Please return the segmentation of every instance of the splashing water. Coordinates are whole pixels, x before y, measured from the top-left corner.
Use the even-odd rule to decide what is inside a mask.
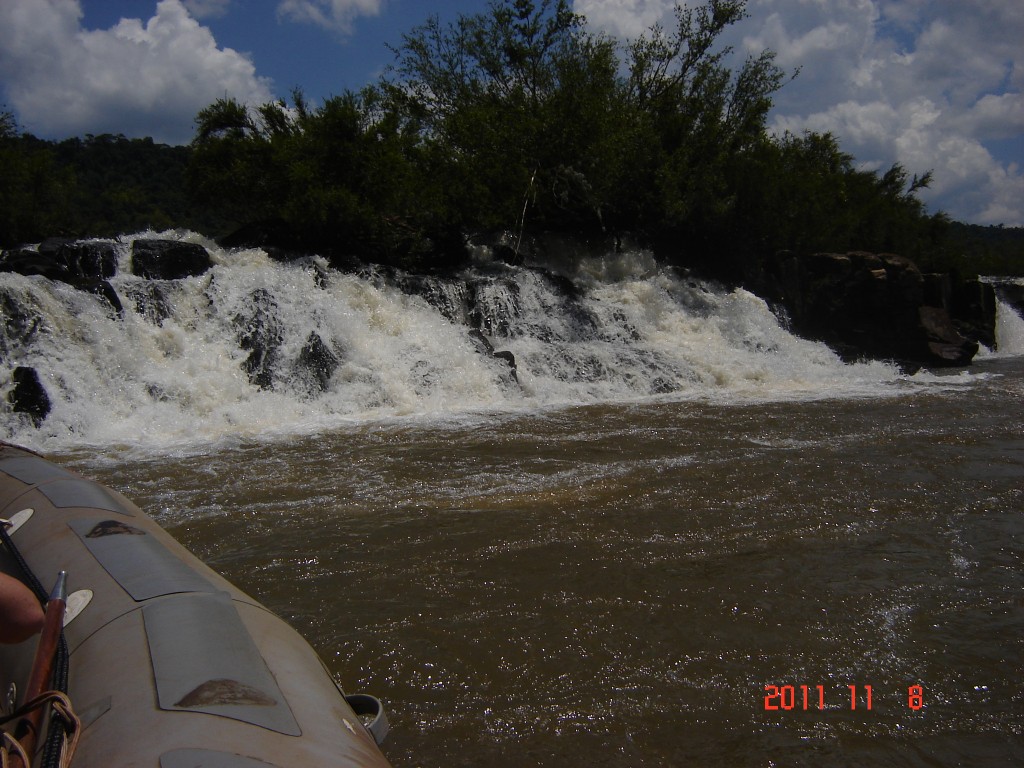
[[[205,275],[170,281],[148,280],[130,274],[130,241],[119,242],[120,271],[111,281],[125,307],[121,317],[100,297],[39,277],[0,275],[0,293],[6,316],[0,340],[0,381],[9,382],[16,365],[34,367],[53,405],[38,428],[21,414],[5,413],[3,437],[45,450],[76,445],[178,446],[279,435],[316,433],[354,422],[399,417],[463,417],[467,414],[605,402],[632,402],[650,399],[700,399],[725,402],[875,395],[909,384],[893,367],[878,363],[846,365],[825,346],[791,335],[761,299],[743,290],[728,290],[662,269],[643,251],[577,261],[560,273],[496,263],[481,248],[476,265],[456,278],[427,277],[374,268],[354,275],[334,271],[319,257],[288,264],[275,263],[260,249],[224,250],[195,234],[175,235],[207,246],[215,266]]]
[[[1015,357],[1024,355],[1024,318],[1011,305],[999,299],[997,303],[996,328],[996,339],[997,355],[1004,357]]]

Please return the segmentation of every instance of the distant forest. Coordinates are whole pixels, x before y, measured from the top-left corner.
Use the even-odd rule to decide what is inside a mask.
[[[778,69],[769,50],[729,70],[721,33],[746,15],[743,0],[711,0],[699,8],[677,7],[674,28],[653,30],[626,45],[590,31],[566,0],[495,0],[486,11],[443,25],[436,17],[406,34],[395,50],[395,63],[380,81],[357,93],[347,92],[313,108],[298,90],[290,100],[250,106],[222,98],[196,115],[196,135],[189,146],[168,146],[112,134],[46,142],[20,131],[11,113],[0,109],[0,246],[11,247],[52,236],[105,237],[146,229],[188,228],[218,238],[244,225],[258,225],[284,245],[420,269],[457,265],[466,235],[507,233],[512,241],[549,231],[611,242],[625,236],[651,247],[665,260],[728,279],[748,274],[773,253],[864,250],[908,255],[927,270],[956,269],[964,274],[1024,274],[1024,229],[966,225],[926,211],[916,194],[931,182],[930,172],[912,176],[898,164],[881,173],[862,171],[831,134],[770,136],[765,126],[774,95],[793,74]]]

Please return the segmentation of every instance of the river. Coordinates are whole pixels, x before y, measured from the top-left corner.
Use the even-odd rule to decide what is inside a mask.
[[[646,275],[603,280],[585,299],[600,332],[582,340],[541,322],[550,305],[527,315],[541,331],[518,335],[490,325],[491,337],[515,352],[522,395],[499,365],[465,374],[467,356],[449,373],[433,367],[406,402],[387,388],[425,360],[462,355],[443,317],[389,289],[339,278],[329,300],[350,315],[321,321],[343,327],[348,357],[319,401],[257,392],[214,356],[218,337],[189,322],[119,321],[139,349],[160,338],[159,364],[122,361],[103,318],[88,321],[68,358],[78,362],[98,348],[115,359],[112,388],[85,399],[66,366],[61,399],[48,423],[7,433],[126,494],[206,562],[292,623],[315,647],[347,692],[372,692],[385,702],[393,727],[384,752],[397,768],[408,766],[862,766],[1001,766],[1024,763],[1024,359],[1012,340],[965,371],[905,375],[880,364],[845,366],[822,347],[791,337],[752,296]],[[372,344],[389,370],[377,378],[344,371],[361,364],[360,339],[390,328]],[[169,349],[206,351],[190,372],[171,367]],[[192,374],[191,398],[152,395]],[[627,350],[602,319],[644,337]],[[612,370],[614,357],[647,366]],[[516,295],[523,316],[528,294],[522,282]],[[123,419],[97,414],[108,407],[123,408]],[[675,374],[684,384],[650,386]],[[566,361],[587,375],[563,376]],[[670,357],[671,338],[687,353]],[[668,314],[666,295],[684,309]]]

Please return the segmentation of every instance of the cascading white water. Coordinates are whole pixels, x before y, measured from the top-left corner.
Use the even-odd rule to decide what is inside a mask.
[[[207,246],[215,265],[206,275],[171,281],[150,281],[130,274],[128,243],[121,243],[120,270],[111,282],[125,306],[122,318],[100,297],[41,277],[0,274],[0,297],[35,326],[21,328],[11,315],[0,330],[0,379],[4,409],[14,366],[34,367],[50,398],[52,410],[37,428],[25,415],[5,412],[2,437],[46,450],[77,445],[194,446],[236,438],[315,432],[358,421],[404,416],[448,416],[475,412],[657,398],[736,400],[852,396],[884,392],[907,379],[881,363],[845,365],[826,346],[797,338],[785,330],[763,301],[744,290],[729,291],[663,270],[643,251],[577,262],[571,283],[546,271],[493,264],[481,250],[478,265],[455,280],[372,270],[360,275],[338,273],[319,260],[288,264],[273,263],[261,250],[223,250],[194,234],[179,235]]]
[[[1011,306],[1005,301],[997,300],[996,317],[996,355],[1003,357],[1010,356],[1015,357],[1024,356],[1024,318]]]

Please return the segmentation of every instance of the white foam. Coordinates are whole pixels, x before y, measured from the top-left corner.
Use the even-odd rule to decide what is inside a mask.
[[[887,394],[920,383],[881,363],[846,365],[825,346],[789,334],[762,299],[742,290],[729,291],[663,271],[645,251],[577,262],[578,295],[567,295],[557,281],[537,270],[483,264],[465,276],[470,285],[418,277],[423,296],[401,291],[399,279],[333,272],[323,261],[280,265],[258,249],[224,250],[192,233],[159,233],[200,242],[210,250],[214,266],[207,275],[159,284],[169,314],[161,320],[147,294],[155,284],[128,274],[128,241],[119,244],[121,272],[111,280],[126,308],[120,319],[100,297],[37,277],[0,275],[3,291],[40,320],[39,328],[26,344],[14,332],[3,338],[0,381],[9,382],[14,365],[35,367],[52,401],[52,411],[37,429],[23,416],[6,413],[2,436],[43,451],[85,445],[176,447],[321,431],[360,421],[400,418],[461,418],[467,414],[576,404],[664,399],[729,401],[809,399]],[[258,311],[278,339],[269,389],[253,385],[242,365],[251,352],[239,343],[243,328],[259,331]],[[313,332],[339,361],[323,392],[312,386],[295,364]],[[482,353],[466,322],[480,323],[496,350],[513,352],[518,366],[518,384],[504,360]]]
[[[1012,307],[1004,301],[998,300],[996,311],[996,349],[995,354],[1000,357],[1015,357],[1024,356],[1024,318]]]

